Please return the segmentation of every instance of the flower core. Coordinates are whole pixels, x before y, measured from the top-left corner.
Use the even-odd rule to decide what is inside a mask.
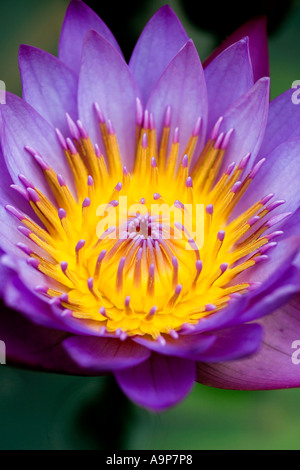
[[[81,122],[74,123],[67,114],[72,139],[65,139],[57,129],[57,135],[72,173],[75,191],[68,187],[62,175],[55,173],[35,148],[26,147],[44,174],[53,197],[49,198],[23,175],[18,175],[22,186],[12,185],[26,199],[40,220],[38,224],[11,205],[5,208],[22,222],[19,231],[28,239],[28,243],[18,243],[19,248],[28,256],[28,263],[45,275],[46,285],[35,287],[39,294],[58,299],[64,313],[98,325],[104,331],[118,335],[122,338],[134,335],[145,335],[163,340],[162,333],[176,338],[184,326],[197,324],[199,319],[225,307],[231,298],[252,288],[252,284],[233,281],[241,272],[268,258],[265,253],[277,244],[272,240],[281,232],[264,233],[282,218],[284,214],[266,219],[267,214],[285,201],[269,202],[274,195],[270,193],[233,219],[232,213],[265,160],[259,161],[251,170],[247,170],[250,154],[244,156],[237,166],[234,162],[224,169],[223,159],[233,133],[233,128],[224,134],[220,132],[222,117],[218,120],[195,165],[191,168],[191,161],[201,130],[201,118],[197,122],[183,155],[179,155],[180,128],[170,135],[172,112],[170,105],[166,109],[163,131],[158,143],[153,115],[147,111],[143,112],[137,99],[136,145],[135,166],[131,173],[122,165],[116,136],[111,121],[105,119],[99,106],[95,102],[95,117],[98,121],[104,145],[104,157],[97,145],[93,145]]]

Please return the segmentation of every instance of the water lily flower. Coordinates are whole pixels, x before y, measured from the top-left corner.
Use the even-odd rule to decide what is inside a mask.
[[[202,66],[196,48],[169,6],[162,7],[149,21],[138,40],[128,65],[111,32],[96,14],[81,1],[73,0],[69,5],[61,33],[58,58],[36,48],[22,45],[19,56],[23,98],[7,93],[6,104],[0,106],[1,112],[1,295],[9,309],[2,311],[0,317],[0,335],[7,348],[7,362],[42,370],[85,375],[113,374],[124,393],[137,404],[152,410],[163,410],[184,399],[196,381],[219,387],[254,389],[300,386],[299,369],[291,362],[292,342],[299,339],[299,216],[300,108],[291,102],[292,90],[288,90],[270,103],[265,25],[263,20],[251,21],[239,30]]]

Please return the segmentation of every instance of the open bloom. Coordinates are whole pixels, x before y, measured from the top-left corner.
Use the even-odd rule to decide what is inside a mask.
[[[19,59],[23,90],[23,99],[8,93],[5,105],[1,105],[1,249],[1,292],[6,304],[16,310],[1,312],[0,329],[10,361],[41,369],[78,374],[113,373],[123,391],[135,402],[150,409],[161,410],[178,402],[189,392],[195,380],[222,387],[265,388],[300,385],[300,376],[291,360],[291,343],[297,338],[298,304],[295,297],[300,285],[296,258],[299,251],[299,188],[297,180],[300,147],[299,126],[300,109],[291,102],[291,89],[269,104],[269,83],[264,21],[251,22],[241,29],[207,61],[204,72],[194,45],[169,7],[162,7],[145,26],[127,66],[114,36],[99,18],[79,0],[70,2],[61,34],[58,58],[32,47],[21,45]],[[264,331],[266,344],[261,348]]]

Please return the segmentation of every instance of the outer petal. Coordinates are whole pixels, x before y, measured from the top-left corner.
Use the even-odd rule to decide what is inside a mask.
[[[81,119],[87,128],[91,137],[94,142],[99,142],[102,151],[104,147],[100,134],[99,127],[93,107],[93,103],[97,102],[101,108],[105,118],[111,120],[117,136],[120,152],[125,164],[131,169],[133,165],[135,146],[136,110],[136,98],[139,94],[138,88],[132,73],[123,59],[108,41],[95,32],[92,31],[87,34],[83,50],[82,64],[79,81],[79,94],[78,98],[79,108],[79,114]]]
[[[249,38],[245,38],[229,47],[219,55],[208,65],[204,71],[207,86],[208,100],[208,108],[209,110],[207,132],[209,133],[219,117],[223,115],[226,110],[239,98],[254,85],[252,67],[249,52]]]
[[[185,397],[189,392],[193,385],[195,377],[195,363],[181,358],[177,358],[162,356],[152,353],[151,357],[146,361],[139,365],[131,368],[122,370],[115,373],[116,378],[122,390],[131,399],[141,406],[157,411],[162,411],[167,408],[174,405]]]
[[[298,175],[300,170],[300,135],[279,145],[266,156],[266,160],[260,169],[255,179],[247,191],[247,193],[238,205],[236,210],[240,211],[244,210],[261,199],[261,197],[266,195],[271,192],[275,193],[277,200],[286,200],[285,204],[270,214],[272,216],[278,212],[294,212],[300,205],[300,196],[298,183],[296,181],[296,175]]]
[[[17,184],[19,183],[18,174],[22,173],[30,178],[38,188],[49,195],[49,190],[41,170],[35,162],[33,158],[24,148],[25,145],[35,148],[42,156],[45,160],[57,173],[61,173],[65,178],[68,184],[72,189],[73,185],[72,178],[62,150],[57,140],[54,128],[29,105],[23,100],[14,95],[7,93],[6,100],[6,105],[0,108],[3,122],[3,130],[1,138],[2,149],[7,166],[13,181]]]
[[[69,5],[65,17],[59,43],[59,58],[77,74],[79,74],[81,59],[81,55],[84,39],[89,30],[93,30],[104,36],[121,55],[122,53],[116,40],[110,30],[94,11],[81,1],[76,0],[72,0]]]
[[[248,325],[241,325],[218,331],[216,342],[206,351],[198,355],[197,361],[214,362],[229,361],[255,353],[259,348],[261,344],[263,331],[260,325],[254,324]]]
[[[269,102],[269,88],[270,80],[267,78],[262,78],[246,93],[241,97],[225,112],[223,121],[220,130],[227,133],[233,127],[234,131],[229,143],[225,156],[223,166],[226,168],[228,164],[234,161],[238,163],[247,153],[251,153],[251,162],[253,162],[260,148],[263,138],[267,121]]]
[[[244,24],[225,40],[211,55],[205,62],[205,67],[218,55],[225,49],[234,43],[246,36],[248,36],[250,41],[250,53],[255,81],[264,76],[269,76],[269,68],[268,45],[267,36],[266,19],[264,16],[259,18],[255,18]]]
[[[128,339],[124,341],[117,339],[88,337],[78,336],[74,336],[65,340],[63,344],[67,352],[78,365],[84,369],[95,372],[102,372],[127,368],[136,366],[148,359],[150,355],[150,351]]]
[[[61,344],[67,335],[65,332],[58,331],[36,325],[26,319],[21,315],[1,305],[0,312],[0,323],[1,339],[6,345],[7,363],[20,365],[44,371],[60,372],[64,373],[86,375],[86,371],[80,368],[73,362],[65,351]]]
[[[22,45],[19,52],[19,63],[22,81],[23,98],[33,107],[50,123],[55,127],[57,127],[65,134],[69,133],[66,121],[65,113],[68,112],[73,119],[77,119],[77,77],[65,64],[55,57],[39,49],[30,46]]]
[[[188,40],[188,37],[183,27],[175,14],[170,7],[167,5],[159,9],[150,20],[144,29],[136,45],[130,60],[129,65],[140,87],[144,103],[146,103],[153,87],[160,76],[166,67],[172,59]]]
[[[205,81],[201,63],[197,52],[193,43],[190,39],[186,44],[173,59],[167,67],[157,83],[148,101],[147,106],[150,112],[153,112],[156,125],[158,140],[159,142],[164,124],[165,113],[167,106],[171,105],[171,127],[170,134],[172,139],[175,128],[179,126],[179,155],[182,156],[195,125],[198,118],[202,118],[202,127],[200,131],[200,138],[199,147],[203,144],[205,133],[207,118],[207,94]]]
[[[263,157],[267,155],[278,146],[287,140],[292,139],[300,135],[299,125],[300,115],[300,108],[299,103],[297,104],[299,96],[299,89],[289,89],[270,102],[269,113],[264,139],[260,151],[260,155]]]
[[[299,294],[294,300],[271,315],[264,317],[260,322],[265,330],[265,337],[262,348],[259,353],[251,358],[224,364],[209,364],[199,363],[197,369],[197,381],[207,385],[222,388],[250,390],[259,390],[298,387],[300,386],[300,336],[299,332],[300,322],[300,298]]]

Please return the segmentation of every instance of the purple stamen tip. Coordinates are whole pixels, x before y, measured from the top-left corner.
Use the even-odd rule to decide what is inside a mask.
[[[105,308],[102,306],[99,310],[100,314],[104,316],[105,317],[107,317]]]
[[[122,183],[120,182],[116,184],[118,185],[115,186],[115,190],[120,191],[122,188]]]
[[[279,201],[275,201],[267,206],[266,209],[267,210],[270,212],[286,202],[285,200],[277,200]]]
[[[173,144],[177,144],[179,141],[179,129],[177,126],[174,131],[173,140]]]
[[[221,145],[221,149],[223,150],[227,149],[228,145],[230,141],[231,136],[234,131],[234,129],[232,128],[226,133]]]
[[[150,315],[150,317],[154,315],[156,313],[157,309],[156,305],[155,307],[154,305],[150,310],[148,314],[149,317]]]
[[[151,157],[151,164],[152,168],[156,168],[157,167],[157,163],[155,157]]]
[[[214,205],[210,204],[206,206],[206,211],[209,215],[213,215],[213,206]]]
[[[107,252],[107,250],[102,250],[98,257],[98,262],[101,262],[105,256]]]
[[[273,233],[267,235],[266,237],[269,241],[274,238],[279,236],[283,235],[284,232],[282,231],[276,231],[272,232]]]
[[[107,122],[107,130],[110,135],[114,135],[115,133],[112,123],[110,119],[108,119]]]
[[[143,117],[143,109],[141,101],[137,96],[136,101],[136,123],[139,127],[140,126],[142,125]]]
[[[217,121],[213,128],[210,139],[213,140],[215,140],[216,139],[219,132],[220,127],[223,120],[223,119],[222,115]]]
[[[231,191],[232,193],[236,193],[240,187],[242,183],[241,181],[238,181],[232,186]]]
[[[5,208],[7,211],[16,217],[21,221],[26,217],[24,215],[13,206],[9,205],[6,205]]]
[[[256,215],[256,216],[251,217],[247,223],[251,228],[256,222],[258,222],[260,220],[261,220],[259,216]]]
[[[229,264],[227,263],[223,263],[220,265],[220,269],[223,274],[228,268]]]
[[[129,173],[126,166],[124,166],[123,169],[123,175],[126,176],[129,174]]]
[[[225,237],[225,232],[224,230],[220,230],[217,235],[218,240],[222,242],[223,242],[223,241]]]
[[[170,330],[170,331],[169,333],[172,338],[175,339],[175,340],[179,338],[179,334],[174,330]]]
[[[40,201],[40,199],[37,193],[34,189],[31,188],[27,188],[28,193],[30,198],[35,204]]]
[[[196,122],[195,126],[192,133],[193,137],[197,137],[199,135],[202,124],[202,118],[200,117],[199,116]]]
[[[68,149],[70,150],[73,155],[76,155],[77,154],[77,150],[73,142],[70,138],[67,138],[66,140]]]
[[[37,259],[33,258],[28,258],[27,260],[27,264],[28,264],[36,269],[38,269],[39,265],[39,261]]]
[[[203,267],[203,263],[202,260],[197,260],[196,263],[195,262],[197,272],[201,272]]]
[[[178,284],[175,289],[175,293],[177,296],[180,295],[180,294],[182,290],[182,285],[180,284]]]
[[[88,278],[87,283],[89,290],[93,290],[94,282],[94,281],[93,277],[89,277],[91,278]]]
[[[80,120],[77,120],[77,124],[80,134],[83,139],[88,139],[88,134],[85,128]]]
[[[69,297],[68,293],[63,293],[63,294],[59,296],[61,297],[59,297],[62,303],[63,302],[68,303],[69,301]]]
[[[271,218],[266,222],[266,226],[269,228],[278,223],[281,222],[292,214],[292,212],[286,212],[288,213],[284,213],[276,215]]]
[[[155,270],[155,266],[152,262],[149,267],[149,276],[152,277],[154,276]]]
[[[29,187],[33,188],[34,190],[34,186],[33,183],[30,182],[24,175],[20,174],[18,176],[19,179],[26,189]]]
[[[37,293],[46,294],[47,294],[48,290],[48,287],[46,286],[39,285],[34,288],[34,289]]]
[[[96,102],[94,102],[94,109],[96,113],[98,119],[101,124],[104,124],[105,122],[104,116],[102,111],[98,103]]]
[[[38,164],[42,169],[44,171],[49,170],[50,168],[50,166],[44,161],[42,157],[37,154],[34,154],[33,157]]]
[[[31,256],[33,252],[32,251],[28,246],[20,242],[19,241],[16,245],[17,247],[23,251],[26,255]]]
[[[161,197],[162,196],[158,193],[154,193],[153,195],[153,199],[156,200],[160,199]]]
[[[115,200],[111,200],[113,201],[110,201],[109,205],[113,205],[111,206],[116,207],[119,205],[119,201]]]
[[[188,187],[192,188],[193,186],[192,178],[189,176],[186,180],[186,187]]]
[[[107,330],[105,326],[102,326],[99,330],[99,335],[101,335],[101,336],[106,334]]]
[[[63,260],[60,264],[61,269],[64,274],[67,270],[68,268],[68,262],[64,261]]]
[[[13,184],[9,186],[25,199],[28,201],[30,200],[27,192],[24,188],[18,185]]]
[[[18,229],[20,233],[21,233],[28,238],[29,238],[29,237],[32,232],[26,227],[22,226],[18,226]]]
[[[250,172],[249,174],[249,178],[253,179],[256,175],[265,161],[266,161],[266,158],[264,158],[260,160],[253,168]]]
[[[152,112],[151,112],[149,116],[149,122],[150,130],[154,130],[155,129],[155,125],[154,116]]]
[[[255,262],[255,264],[257,264],[264,261],[268,260],[270,258],[266,255],[260,255],[262,256],[257,256],[254,258],[253,258]]]
[[[62,175],[61,174],[57,174],[57,178],[58,182],[61,187],[66,186],[66,183]]]
[[[209,312],[212,311],[216,310],[216,306],[213,304],[206,304],[205,307],[205,311]]]
[[[55,129],[58,140],[60,144],[63,149],[64,150],[66,151],[67,150],[67,146],[66,141],[60,130],[57,128]]]
[[[97,143],[96,142],[94,146],[96,157],[99,158],[102,156],[100,149]]]
[[[39,152],[32,147],[28,146],[25,146],[24,149],[34,157],[35,155],[39,155]]]
[[[216,140],[214,145],[214,149],[217,149],[221,148],[221,145],[223,141],[224,135],[223,131],[222,133],[219,134]]]
[[[228,167],[225,173],[229,176],[232,172],[236,165],[235,162],[232,162]]]
[[[261,204],[264,205],[270,201],[274,196],[275,194],[273,193],[271,193],[263,197],[260,201]]]
[[[160,345],[160,346],[164,346],[166,345],[166,341],[164,337],[160,335],[160,336],[157,337],[157,340]]]
[[[188,166],[188,155],[185,154],[183,157],[182,162],[182,166],[183,168],[187,168]]]
[[[145,204],[146,201],[145,198],[141,198],[140,202],[142,203],[140,204]]]
[[[148,134],[144,133],[142,139],[142,145],[143,149],[146,149],[148,146],[148,140],[147,135]]]
[[[81,240],[80,239],[76,245],[75,250],[77,252],[84,247],[85,243],[85,241],[86,240],[82,239]]]
[[[262,256],[264,254],[272,248],[276,247],[277,246],[277,242],[271,242],[269,243],[268,243],[261,247],[259,251]]]
[[[249,153],[245,155],[240,162],[238,166],[239,169],[241,170],[245,169],[245,168],[247,165],[251,156],[251,153]]]
[[[67,217],[67,214],[65,210],[66,209],[60,208],[58,210],[58,215],[60,219],[61,220]]]
[[[68,113],[66,113],[66,118],[67,122],[72,138],[79,140],[80,136],[78,129],[75,123],[72,119]]]
[[[130,296],[128,296],[125,298],[125,302],[124,303],[126,308],[128,308],[130,304]]]
[[[86,197],[83,202],[82,205],[83,208],[88,207],[89,207],[91,203],[90,198]]]
[[[87,182],[88,186],[93,186],[94,182],[93,177],[90,175],[88,175],[88,177]]]
[[[171,123],[171,118],[172,110],[170,105],[168,105],[166,109],[164,122],[164,126],[166,127],[170,127]]]

